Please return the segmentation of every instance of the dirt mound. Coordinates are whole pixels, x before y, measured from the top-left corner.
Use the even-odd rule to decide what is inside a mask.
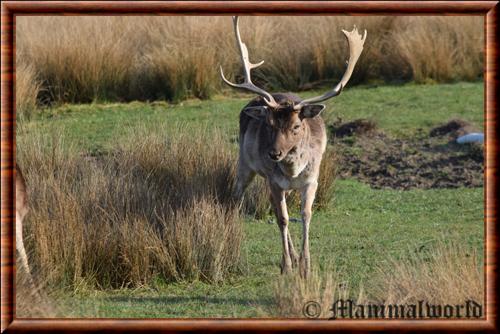
[[[456,127],[448,126],[450,130],[446,133],[443,125],[440,134],[429,137],[422,133],[410,139],[400,139],[392,138],[377,130],[375,125],[370,132],[370,136],[357,136],[355,130],[350,137],[335,137],[335,144],[340,153],[339,170],[340,178],[353,177],[369,184],[374,188],[382,188],[405,189],[420,188],[424,189],[438,188],[477,187],[483,186],[484,164],[483,146],[478,144],[460,145],[450,140],[450,136],[465,126]]]
[[[477,132],[473,125],[463,120],[458,119],[451,120],[443,125],[438,126],[434,128],[430,131],[430,137],[447,136],[451,139],[455,139],[468,133]]]
[[[371,120],[365,119],[358,119],[351,122],[343,123],[340,117],[331,127],[332,132],[334,136],[338,138],[342,138],[348,136],[356,135],[358,136],[369,135],[373,135],[376,131],[377,127],[375,122]]]

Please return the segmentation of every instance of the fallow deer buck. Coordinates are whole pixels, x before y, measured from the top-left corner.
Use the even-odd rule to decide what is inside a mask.
[[[241,39],[238,24],[238,17],[233,17],[233,25],[244,69],[244,83],[236,84],[226,80],[221,66],[220,73],[223,81],[231,87],[247,90],[259,95],[245,106],[240,114],[240,127],[239,142],[240,150],[235,191],[236,198],[240,201],[245,190],[256,174],[263,176],[267,181],[271,191],[271,198],[281,235],[283,254],[281,272],[286,273],[299,264],[301,276],[307,276],[310,270],[309,237],[309,228],[312,212],[312,207],[318,185],[318,179],[321,160],[327,144],[327,138],[324,122],[320,116],[325,106],[318,103],[339,95],[350,78],[356,63],[362,51],[366,36],[366,29],[362,37],[355,28],[350,32],[342,30],[348,41],[350,53],[347,68],[340,82],[331,90],[320,96],[304,100],[291,93],[283,93],[271,94],[253,84],[250,71],[265,62],[254,64],[249,61],[248,49]],[[288,215],[286,201],[286,195],[289,190],[297,190],[301,192],[301,212],[303,227],[303,239],[300,261],[295,250],[288,228]]]

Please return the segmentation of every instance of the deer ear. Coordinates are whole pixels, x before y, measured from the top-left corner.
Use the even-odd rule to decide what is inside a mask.
[[[308,118],[312,118],[318,115],[324,110],[325,106],[326,105],[318,104],[315,104],[311,105],[305,105],[301,110],[299,114],[300,119]]]
[[[254,107],[248,107],[243,110],[244,113],[249,116],[256,119],[260,120],[266,118],[268,111],[268,110],[267,106],[256,106]]]

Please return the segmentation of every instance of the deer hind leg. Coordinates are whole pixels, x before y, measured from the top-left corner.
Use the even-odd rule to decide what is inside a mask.
[[[310,264],[309,241],[309,227],[311,219],[312,213],[312,206],[314,201],[317,188],[318,185],[317,182],[313,182],[305,187],[302,192],[301,197],[301,210],[303,226],[303,239],[302,250],[300,258],[300,272],[302,277],[307,277],[310,271]]]
[[[281,267],[281,273],[287,273],[291,271],[292,267],[292,259],[290,253],[289,240],[288,221],[288,215],[286,202],[285,191],[272,184],[270,185],[271,191],[272,203],[274,208],[277,221],[280,231],[283,250],[282,262]]]
[[[240,206],[243,199],[244,192],[255,176],[255,172],[245,163],[240,158],[237,171],[236,182],[233,191],[233,196],[236,200],[240,202]]]

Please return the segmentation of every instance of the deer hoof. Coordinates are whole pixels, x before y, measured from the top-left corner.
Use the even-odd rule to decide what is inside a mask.
[[[281,264],[281,274],[287,274],[291,272],[292,270],[292,261],[291,263],[290,259],[289,257],[286,261],[284,258]]]
[[[292,267],[291,265],[289,266],[282,266],[281,269],[281,274],[288,274],[292,272]]]
[[[292,268],[297,268],[299,265],[299,258],[297,254],[291,252],[290,256],[291,260]]]
[[[299,264],[299,268],[300,276],[305,279],[306,278],[309,276],[310,268],[310,262],[308,258],[304,257],[301,256],[300,259]]]

